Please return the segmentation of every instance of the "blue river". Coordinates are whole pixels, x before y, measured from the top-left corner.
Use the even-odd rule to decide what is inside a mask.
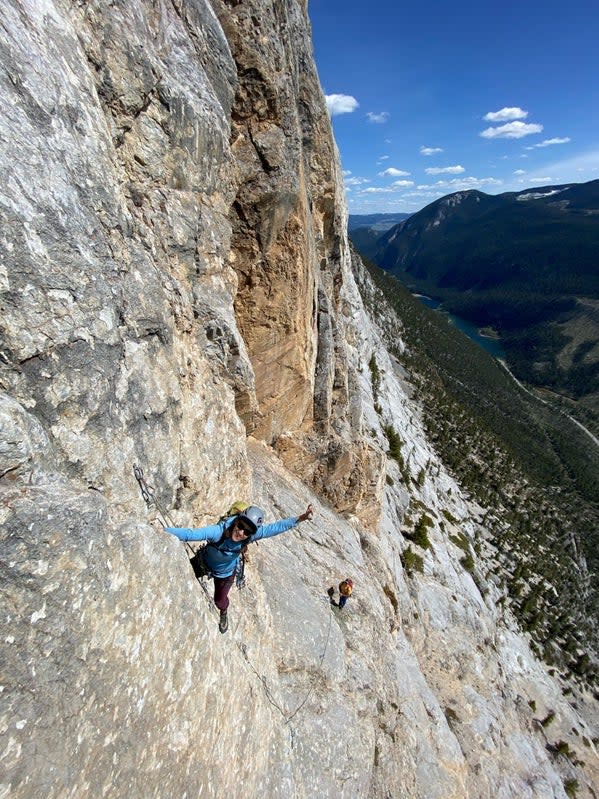
[[[499,340],[491,337],[481,335],[477,326],[453,314],[448,313],[441,308],[441,302],[425,295],[415,294],[414,296],[423,304],[432,309],[437,310],[448,318],[448,322],[452,324],[474,342],[484,349],[494,357],[503,359],[505,356],[503,348]]]

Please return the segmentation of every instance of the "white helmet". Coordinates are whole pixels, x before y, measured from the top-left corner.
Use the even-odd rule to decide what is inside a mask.
[[[247,523],[253,529],[251,533],[255,533],[259,527],[263,524],[263,518],[264,514],[263,510],[256,506],[250,506],[238,515],[238,519]]]

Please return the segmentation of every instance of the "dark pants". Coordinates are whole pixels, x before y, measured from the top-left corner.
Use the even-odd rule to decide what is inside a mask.
[[[214,601],[217,608],[222,612],[228,609],[229,603],[228,595],[231,587],[235,579],[235,571],[233,574],[225,578],[214,577]]]
[[[348,601],[348,597],[341,594],[339,600],[339,608],[343,608],[347,602]]]

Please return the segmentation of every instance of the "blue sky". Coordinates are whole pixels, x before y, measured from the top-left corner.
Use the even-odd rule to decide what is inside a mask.
[[[478,0],[419,0],[370,0],[309,0],[315,56],[346,178],[346,190],[350,213],[414,212],[441,196],[470,187],[492,194],[538,186],[599,179],[599,0],[518,0]]]

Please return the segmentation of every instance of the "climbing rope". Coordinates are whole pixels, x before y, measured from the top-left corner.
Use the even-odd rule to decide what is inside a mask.
[[[289,724],[292,720],[308,701],[314,690],[314,686],[311,687],[292,713],[286,712],[277,701],[272,694],[267,683],[265,676],[260,674],[253,664],[248,654],[246,644],[238,641],[233,642],[241,653],[244,659],[253,673],[261,683],[269,703],[279,711],[284,720],[285,725]],[[318,664],[318,669],[320,669],[324,660],[329,643],[333,614],[330,612],[324,647],[319,657]],[[219,614],[210,595],[203,579],[196,574],[196,578],[209,601],[210,608],[215,614]],[[197,554],[189,544],[189,542],[184,543],[193,557]]]
[[[289,724],[292,720],[307,702],[314,690],[312,685],[302,700],[291,714],[288,714],[273,697],[266,681],[266,677],[260,674],[253,665],[247,653],[247,648],[245,644],[239,642],[235,642],[238,648],[251,669],[262,684],[268,700],[283,716],[285,725]],[[328,646],[332,620],[332,613],[330,613],[325,643],[324,648],[320,656],[318,663],[318,668],[321,668]]]
[[[332,620],[333,616],[331,611],[329,614],[329,621],[326,638],[325,645],[318,662],[318,670],[321,667],[327,650],[330,634]],[[285,724],[288,724],[307,702],[314,689],[314,685],[312,685],[305,697],[296,708],[290,716],[286,718]]]
[[[314,690],[314,684],[310,687],[306,694],[290,715],[283,709],[272,695],[266,681],[266,677],[258,672],[249,658],[246,645],[238,641],[234,642],[245,660],[262,685],[268,700],[283,716],[285,725],[289,724],[292,720],[306,704]],[[142,496],[148,508],[154,507],[160,516],[159,520],[164,527],[172,527],[176,526],[166,511],[161,507],[156,498],[154,487],[147,483],[142,468],[134,463],[133,469],[134,475],[139,485]],[[322,666],[329,642],[333,615],[330,611],[328,625],[324,647],[318,661],[318,669]],[[212,609],[217,612],[215,605],[202,578],[196,574],[196,578],[208,600]],[[183,542],[194,558],[198,553],[187,542]],[[242,574],[243,583],[237,587],[242,588],[245,581]],[[294,737],[293,729],[291,730],[292,742]]]
[[[279,711],[284,720],[285,725],[289,724],[292,720],[308,701],[311,695],[314,690],[314,686],[311,687],[292,713],[286,712],[277,701],[272,694],[267,683],[265,676],[260,674],[253,664],[248,654],[246,644],[239,641],[233,641],[251,670],[255,675],[262,685],[269,703]],[[332,612],[330,612],[325,642],[324,647],[319,657],[318,664],[318,670],[321,667],[328,647],[333,616]],[[203,579],[196,574],[196,578],[205,594],[209,602],[210,610],[215,614],[219,614],[210,595]],[[193,557],[197,554],[187,542],[184,543]]]

